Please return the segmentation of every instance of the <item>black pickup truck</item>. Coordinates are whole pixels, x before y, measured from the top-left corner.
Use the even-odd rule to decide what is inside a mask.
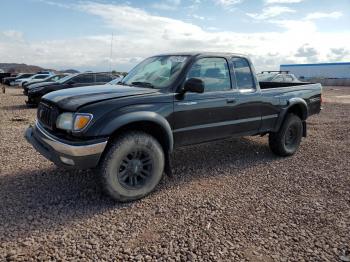
[[[269,134],[269,145],[273,153],[282,156],[288,156],[294,154],[298,148],[302,138],[306,136],[306,118],[321,111],[321,84],[257,82],[252,62],[246,56],[228,53],[177,53],[150,57],[139,64],[117,85],[94,86],[73,88],[52,92],[44,96],[38,108],[35,126],[27,128],[25,138],[42,154],[57,165],[82,169],[95,168],[99,171],[106,191],[111,197],[119,201],[128,201],[138,199],[150,193],[158,183],[164,173],[171,174],[171,152],[177,147],[232,137]]]

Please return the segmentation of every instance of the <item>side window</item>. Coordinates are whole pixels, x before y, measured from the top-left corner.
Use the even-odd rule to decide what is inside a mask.
[[[275,82],[284,82],[284,78],[283,75],[279,75],[272,80]]]
[[[239,89],[255,89],[255,85],[251,69],[247,60],[243,58],[238,58],[238,57],[232,59],[233,64],[234,68],[237,85],[238,90]]]
[[[190,70],[187,75],[187,79],[192,78],[197,78],[201,79],[204,83],[205,92],[218,91],[231,90],[230,74],[228,66],[226,59],[222,58],[202,58],[195,62]]]
[[[111,76],[104,74],[97,74],[96,77],[96,82],[105,83],[106,83],[112,80]]]
[[[48,77],[48,75],[38,75],[40,76],[36,76],[35,79],[43,79]]]
[[[74,83],[92,83],[94,82],[94,78],[93,74],[82,74],[84,75],[79,75],[77,76],[73,79]]]
[[[285,78],[286,82],[292,82],[293,81],[293,77],[290,75],[286,75]]]

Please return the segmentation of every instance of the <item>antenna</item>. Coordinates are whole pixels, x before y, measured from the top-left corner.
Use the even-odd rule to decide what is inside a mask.
[[[112,33],[111,37],[110,52],[110,61],[109,70],[112,76],[112,63],[113,49],[113,45],[114,33]]]

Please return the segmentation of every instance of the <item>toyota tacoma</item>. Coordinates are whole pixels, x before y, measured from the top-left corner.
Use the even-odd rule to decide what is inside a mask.
[[[171,153],[178,147],[232,137],[236,137],[268,134],[269,145],[272,152],[280,156],[289,156],[294,154],[307,133],[307,118],[321,111],[321,84],[299,83],[258,82],[250,59],[243,55],[228,53],[174,53],[154,56],[146,59],[129,72],[117,85],[94,86],[71,88],[52,92],[43,96],[38,108],[36,124],[26,130],[25,137],[33,147],[48,159],[60,166],[82,169],[93,168],[99,172],[106,193],[118,201],[130,201],[144,197],[152,191],[162,178],[163,173],[171,174]]]

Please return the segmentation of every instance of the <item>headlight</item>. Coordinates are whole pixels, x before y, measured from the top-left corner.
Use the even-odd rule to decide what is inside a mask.
[[[56,121],[56,127],[60,129],[71,131],[80,131],[87,127],[88,123],[89,124],[93,117],[91,114],[83,113],[75,113],[77,114],[69,113],[63,113],[58,116],[58,117]]]
[[[73,124],[73,113],[63,113],[59,115],[56,121],[56,127],[60,129],[67,130],[72,130]]]

